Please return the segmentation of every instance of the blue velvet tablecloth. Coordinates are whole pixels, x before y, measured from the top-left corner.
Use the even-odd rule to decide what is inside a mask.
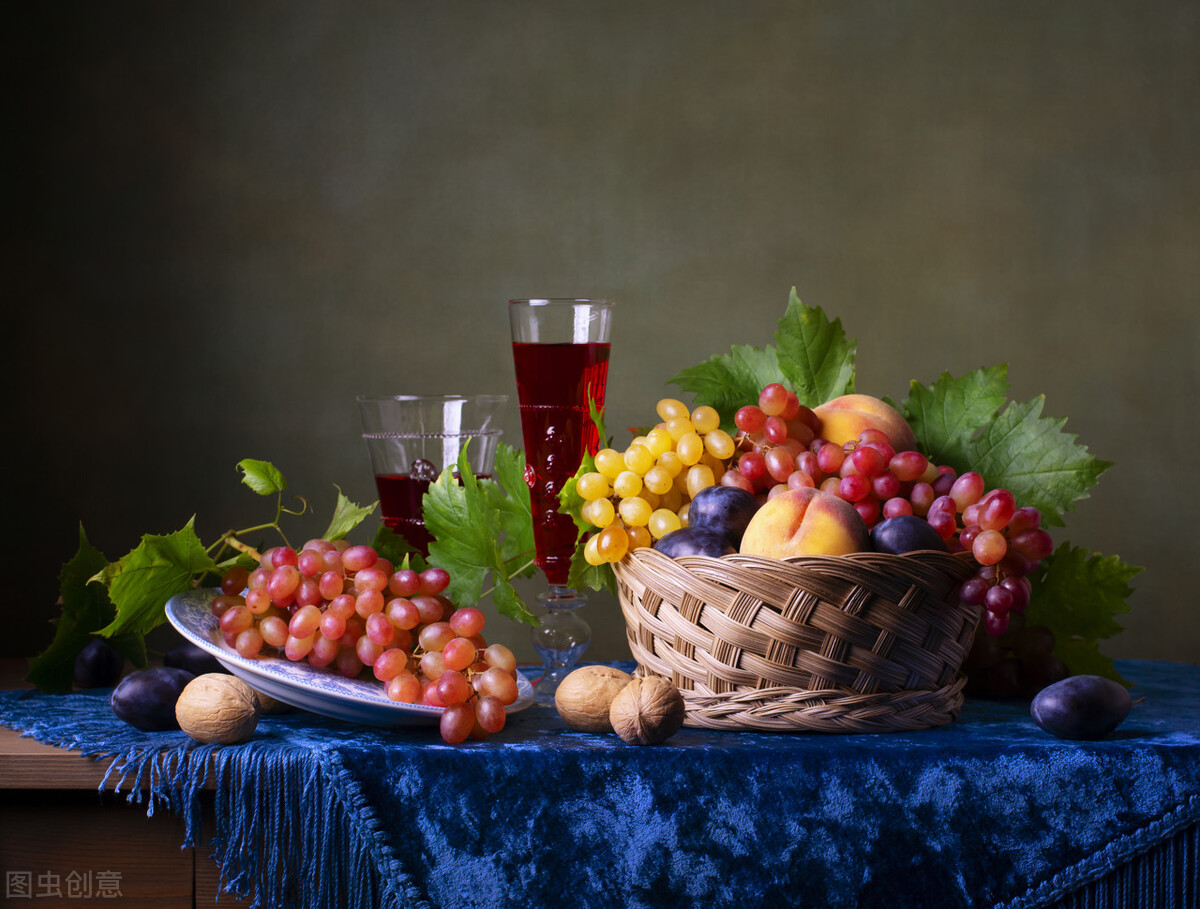
[[[1124,725],[1101,742],[1055,740],[1031,723],[1027,704],[968,700],[958,722],[935,730],[877,735],[747,734],[684,729],[661,747],[629,747],[614,736],[572,732],[548,709],[535,706],[511,717],[505,730],[483,742],[446,746],[433,728],[383,729],[341,723],[301,712],[264,717],[250,742],[229,747],[197,746],[181,733],[141,733],[112,716],[106,691],[54,696],[18,691],[0,692],[0,722],[44,742],[116,759],[112,771],[130,798],[184,815],[191,840],[199,833],[199,789],[212,759],[217,837],[211,844],[229,889],[264,906],[477,907],[869,907],[1196,906],[1200,888],[1200,666],[1127,660],[1117,664],[1137,701]]]

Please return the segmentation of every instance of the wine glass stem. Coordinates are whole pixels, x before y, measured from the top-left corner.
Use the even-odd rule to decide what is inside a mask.
[[[531,631],[532,644],[543,660],[543,675],[535,687],[535,697],[538,703],[552,704],[557,687],[575,667],[590,641],[591,629],[575,612],[587,602],[586,596],[572,588],[552,584],[549,590],[538,595],[538,601],[548,610],[538,626]]]

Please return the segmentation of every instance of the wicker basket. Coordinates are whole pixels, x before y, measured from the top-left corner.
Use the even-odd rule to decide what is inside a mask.
[[[981,616],[981,608],[960,603],[957,589],[976,567],[968,556],[925,551],[896,556],[870,553],[777,560],[745,555],[671,558],[645,547],[630,554],[614,566],[629,643],[640,675],[657,675],[672,681],[684,696],[687,726],[733,730],[860,733],[924,729],[952,722],[962,706],[965,678],[961,672]]]

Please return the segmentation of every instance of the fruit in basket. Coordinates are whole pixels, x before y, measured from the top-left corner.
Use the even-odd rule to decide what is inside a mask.
[[[770,499],[759,508],[747,527],[740,548],[741,553],[780,559],[808,555],[843,555],[866,550],[869,546],[868,530],[864,520],[852,504],[831,493],[812,488],[788,489]]]
[[[180,728],[175,713],[175,703],[187,684],[195,678],[193,673],[174,667],[154,667],[136,671],[124,677],[113,690],[110,701],[114,714],[119,718],[143,731],[164,731]]]
[[[705,529],[721,535],[735,548],[739,546],[747,526],[760,506],[758,498],[744,489],[722,485],[707,488],[698,493],[692,500],[688,510],[688,527],[692,529]]]
[[[672,558],[687,556],[704,556],[716,558],[739,551],[724,534],[707,528],[690,526],[672,532],[654,543],[653,548]]]
[[[175,716],[180,729],[191,738],[203,744],[235,744],[246,740],[255,732],[261,712],[261,705],[255,690],[245,682],[228,673],[207,673],[195,677],[184,687],[175,704]]]
[[[1040,728],[1060,738],[1078,740],[1094,740],[1106,736],[1118,727],[1129,714],[1132,704],[1128,690],[1116,681],[1095,675],[1074,675],[1048,686],[1040,691],[1032,700],[1030,710],[1032,718]]]
[[[819,422],[817,437],[841,445],[856,439],[866,430],[878,430],[883,432],[896,452],[912,450],[917,447],[913,430],[900,412],[879,398],[864,394],[845,394],[812,408]]]
[[[664,742],[680,729],[685,717],[685,705],[681,694],[670,681],[654,676],[633,679],[613,698],[610,708],[610,721],[613,729],[622,740],[631,745],[655,745]]]
[[[558,686],[555,693],[555,705],[560,716],[569,727],[578,731],[604,733],[613,732],[610,716],[611,703],[616,696],[633,678],[630,674],[615,667],[600,665],[579,667],[569,673]]]
[[[946,551],[946,544],[942,537],[924,518],[914,515],[900,515],[884,520],[875,525],[870,532],[872,548],[875,552],[897,554],[926,550]]]

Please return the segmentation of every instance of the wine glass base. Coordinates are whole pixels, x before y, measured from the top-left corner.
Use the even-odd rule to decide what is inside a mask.
[[[591,631],[587,623],[576,614],[576,610],[588,602],[585,595],[567,587],[551,587],[549,591],[539,594],[537,599],[548,611],[541,621],[541,625],[532,629],[531,638],[534,649],[543,660],[543,674],[534,686],[535,703],[552,706],[557,688],[564,678],[572,672],[590,643]]]

